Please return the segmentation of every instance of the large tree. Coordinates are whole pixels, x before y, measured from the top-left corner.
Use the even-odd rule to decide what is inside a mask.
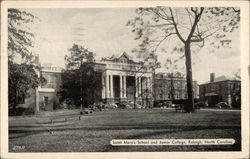
[[[137,35],[135,39],[137,40],[141,40],[141,44],[139,46],[139,53],[148,52],[152,51],[153,53],[157,53],[157,49],[160,47],[164,47],[165,42],[171,38],[175,38],[178,40],[171,39],[171,42],[174,42],[176,46],[174,49],[179,51],[185,57],[186,73],[187,87],[188,103],[185,107],[186,112],[192,112],[194,107],[194,102],[192,88],[192,63],[191,56],[194,51],[199,47],[205,46],[205,41],[210,46],[214,46],[214,48],[219,48],[220,46],[229,47],[232,40],[227,39],[227,34],[234,31],[238,26],[240,19],[240,10],[237,8],[205,8],[201,7],[181,8],[158,7],[152,8],[140,8],[136,9],[137,16],[132,20],[128,21],[128,25],[132,26],[132,31]],[[179,41],[181,44],[180,46]]]
[[[32,62],[33,58],[34,57],[32,52],[31,49],[33,46],[34,35],[30,30],[30,24],[32,24],[36,18],[37,20],[38,18],[31,14],[25,11],[22,11],[18,9],[13,8],[9,8],[11,9],[8,9],[8,57],[9,61],[13,61],[17,55],[20,55],[22,59],[23,63],[28,63]]]
[[[9,107],[15,110],[17,105],[22,102],[23,102],[26,97],[28,94],[28,90],[31,88],[36,88],[40,82],[37,74],[34,69],[34,67],[33,65],[23,64],[16,64],[10,61],[8,64],[8,95]]]
[[[83,106],[87,106],[91,104],[99,99],[102,86],[101,79],[101,73],[95,70],[94,63],[94,53],[83,47],[76,44],[73,44],[72,48],[69,49],[70,53],[70,55],[66,55],[65,57],[66,63],[66,69],[62,74],[62,85],[60,93],[61,97],[62,95],[62,100],[67,99],[71,99],[75,104],[75,105],[83,107]]]
[[[35,73],[35,69],[39,69],[33,64],[34,57],[32,53],[31,48],[33,45],[33,33],[31,33],[29,28],[29,24],[33,22],[35,18],[32,14],[22,11],[18,9],[10,8],[12,9],[8,9],[8,87],[9,107],[15,109],[18,104],[25,99],[28,94],[28,89],[37,87],[40,81],[36,72]],[[15,63],[19,57],[21,63]]]

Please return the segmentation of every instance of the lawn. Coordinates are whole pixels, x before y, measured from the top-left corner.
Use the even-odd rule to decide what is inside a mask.
[[[27,117],[9,117],[9,151],[12,152],[103,152],[158,151],[241,151],[241,128],[240,111],[203,111],[201,110],[196,113],[177,113],[173,110],[163,109],[122,110],[116,110],[98,111],[91,114],[83,115],[79,121],[79,110],[73,110],[54,112]],[[219,138],[232,138],[236,140],[236,143],[232,145],[218,145],[168,146],[113,146],[109,144],[112,139],[216,139]],[[51,124],[51,117],[53,119]]]

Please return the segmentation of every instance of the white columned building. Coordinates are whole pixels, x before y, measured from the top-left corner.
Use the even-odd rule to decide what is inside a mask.
[[[149,82],[152,82],[152,78],[153,72],[148,68],[144,68],[142,62],[136,62],[129,57],[127,53],[124,52],[121,56],[112,56],[107,58],[103,58],[98,64],[102,64],[102,85],[103,83],[102,92],[102,100],[109,102],[131,101],[134,102],[134,95],[136,98],[136,102],[142,102],[152,96],[148,93],[152,93],[152,84]],[[154,99],[149,99],[152,100]]]

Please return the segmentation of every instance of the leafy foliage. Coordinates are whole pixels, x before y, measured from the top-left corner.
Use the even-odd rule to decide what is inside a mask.
[[[40,82],[38,75],[35,70],[40,68],[32,64],[33,57],[32,53],[30,49],[33,45],[33,40],[34,34],[29,31],[28,24],[32,23],[36,17],[29,13],[22,11],[18,9],[10,8],[8,11],[8,87],[9,107],[12,107],[15,111],[16,106],[28,96],[28,91],[29,89],[37,87]],[[14,63],[15,55],[21,55],[23,63],[20,64]],[[41,78],[43,84],[45,82],[44,78]]]
[[[30,28],[28,24],[33,23],[36,18],[35,16],[31,14],[21,10],[13,8],[9,8],[11,9],[8,9],[8,54],[9,60],[13,60],[15,54],[21,55],[22,59],[24,59],[26,63],[27,62],[31,62],[32,56],[33,58],[32,53],[30,50],[31,47],[33,47],[33,40],[34,34],[30,32]]]
[[[76,69],[80,68],[82,63],[85,62],[91,62],[91,63],[95,61],[94,57],[95,55],[95,54],[82,46],[76,45],[78,44],[73,44],[72,48],[69,49],[70,53],[70,56],[66,55],[65,57],[66,65],[67,69]]]
[[[61,100],[71,99],[74,103],[78,106],[83,103],[83,106],[87,106],[95,101],[100,100],[101,94],[100,94],[102,86],[101,79],[101,72],[97,72],[94,67],[94,53],[89,51],[83,47],[75,44],[69,50],[71,54],[70,55],[70,56],[65,55],[65,59],[67,63],[66,68],[67,68],[62,74],[62,86],[60,92],[59,92],[62,98]],[[81,103],[81,96],[83,101]]]
[[[8,65],[9,72],[8,75],[8,89],[9,95],[8,93],[9,99],[9,107],[13,107],[15,110],[15,108],[21,101],[27,97],[27,91],[31,88],[36,88],[40,82],[37,74],[34,69],[34,67],[33,65],[23,64],[16,64],[12,62],[9,62]]]

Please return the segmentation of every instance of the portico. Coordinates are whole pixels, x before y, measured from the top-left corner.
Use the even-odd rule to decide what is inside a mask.
[[[130,59],[126,53],[124,53],[119,57],[114,57],[102,59],[101,63],[106,65],[104,72],[103,70],[102,79],[102,99],[104,99],[108,101],[125,101],[125,100],[129,101],[133,101],[135,96],[136,100],[138,100],[142,101],[144,99],[148,98],[152,98],[152,72],[150,69],[142,67],[142,63],[136,62]]]

